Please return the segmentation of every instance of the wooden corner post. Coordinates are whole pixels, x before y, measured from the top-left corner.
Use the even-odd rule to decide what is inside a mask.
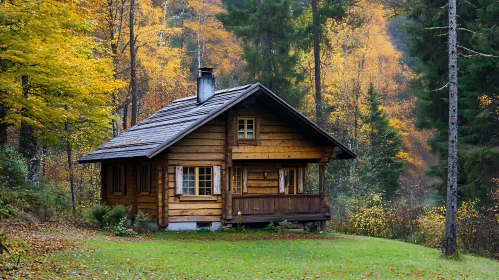
[[[326,207],[325,202],[325,169],[327,165],[321,163],[319,166],[319,192],[321,196],[321,209],[323,209]],[[326,232],[326,220],[322,220],[320,224],[320,229],[322,232]]]
[[[169,189],[168,166],[168,154],[165,154],[163,158],[161,159],[159,163],[161,167],[161,193],[158,197],[161,203],[158,205],[161,205],[160,209],[161,215],[161,220],[159,221],[161,226],[167,226],[168,224],[169,194]]]

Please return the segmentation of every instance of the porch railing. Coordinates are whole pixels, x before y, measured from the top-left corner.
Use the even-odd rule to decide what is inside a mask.
[[[308,194],[286,195],[235,195],[227,191],[226,200],[226,218],[231,219],[237,215],[240,210],[242,215],[277,215],[300,214],[314,214],[323,213],[329,215],[329,209],[324,202],[324,196],[320,194]]]

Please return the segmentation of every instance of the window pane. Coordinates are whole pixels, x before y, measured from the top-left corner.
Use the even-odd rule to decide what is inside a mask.
[[[247,134],[247,138],[255,138],[253,136],[253,132],[248,132]]]
[[[289,181],[290,185],[294,185],[294,170],[290,170],[289,173]]]
[[[238,138],[244,138],[244,125],[245,121],[243,120],[238,120]]]
[[[187,182],[183,182],[182,193],[183,194],[188,194],[188,184]]]

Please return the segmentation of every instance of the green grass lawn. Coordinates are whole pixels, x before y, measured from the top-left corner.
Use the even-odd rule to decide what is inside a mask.
[[[398,278],[497,279],[499,275],[499,262],[465,255],[462,261],[440,259],[438,250],[391,240],[364,237],[342,236],[335,239],[261,240],[246,240],[266,238],[276,236],[263,233],[238,234],[232,233],[204,234],[157,234],[146,240],[134,240],[97,238],[76,249],[61,252],[51,256],[44,263],[46,276],[123,279],[143,278],[148,279],[198,278],[219,279],[266,279],[347,278]],[[294,236],[280,236],[287,239]]]

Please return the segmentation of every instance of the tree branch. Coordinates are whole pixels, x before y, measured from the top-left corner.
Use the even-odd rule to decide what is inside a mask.
[[[488,54],[477,52],[475,51],[465,47],[458,44],[457,47],[460,48],[461,48],[476,55],[477,56],[490,57],[495,58],[499,58],[499,56],[491,55],[493,54]]]
[[[434,92],[442,90],[448,87],[449,86],[449,82],[448,81],[445,85],[440,88],[433,90],[425,91],[428,92]]]

